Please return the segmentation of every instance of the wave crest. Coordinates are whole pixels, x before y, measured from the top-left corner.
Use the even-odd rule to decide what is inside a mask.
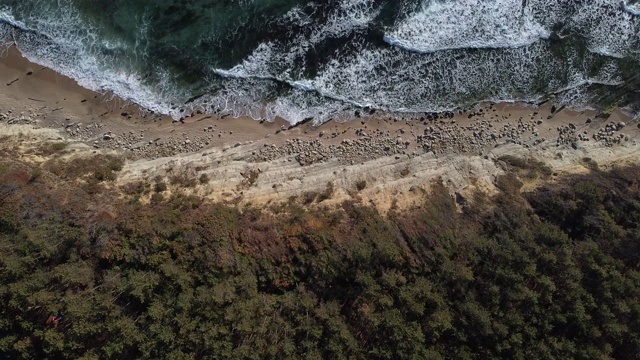
[[[636,16],[640,16],[640,2],[636,2],[635,4],[631,3],[630,0],[621,0],[621,4],[624,10],[629,13]]]
[[[618,58],[640,47],[640,24],[633,13],[639,4],[617,0],[593,0],[586,2],[558,0],[403,0],[407,6],[385,7],[377,0],[340,0],[290,8],[286,14],[277,13],[266,28],[279,30],[240,50],[242,55],[221,65],[214,53],[233,52],[237,33],[215,33],[215,38],[200,37],[207,47],[196,47],[175,41],[192,38],[170,28],[170,37],[157,39],[153,11],[132,15],[126,35],[107,34],[86,15],[75,8],[72,0],[49,2],[22,0],[28,7],[0,8],[0,52],[4,43],[14,40],[26,57],[76,80],[82,86],[101,92],[110,91],[154,111],[178,118],[194,110],[272,120],[279,116],[294,124],[312,117],[317,125],[328,120],[350,117],[356,108],[369,108],[398,113],[444,111],[483,100],[506,101],[528,100],[556,91],[579,94],[565,97],[577,102],[588,97],[582,91],[594,84],[619,84]],[[381,36],[379,24],[393,22]],[[177,50],[184,62],[170,62]],[[167,45],[162,52],[151,45],[159,43]],[[548,40],[551,30],[563,36]],[[204,49],[212,52],[189,53],[190,49]],[[34,3],[49,4],[50,8],[36,7]],[[198,23],[198,28],[205,28],[209,23]],[[232,48],[218,48],[216,44],[224,44]],[[577,39],[565,33],[580,34]]]
[[[529,10],[521,0],[483,0],[451,1],[423,0],[422,7],[386,34],[383,39],[391,45],[415,52],[425,53],[456,49],[473,48],[506,48],[527,46],[550,36],[550,32],[541,24],[536,21]]]

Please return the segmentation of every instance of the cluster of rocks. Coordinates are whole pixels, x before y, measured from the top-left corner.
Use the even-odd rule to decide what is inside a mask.
[[[573,123],[569,123],[568,125],[564,126],[560,126],[555,129],[558,131],[558,137],[556,141],[556,145],[571,145],[576,148],[576,142],[578,139],[582,139],[582,136],[579,138],[576,136],[576,132],[577,128]]]
[[[135,133],[134,131],[124,132],[118,135],[110,131],[103,134],[101,138],[94,141],[94,147],[106,147],[116,149],[124,149],[134,151],[146,146],[155,143],[152,141],[145,139],[144,130],[141,130],[139,134]]]
[[[542,125],[542,120],[531,120],[525,123],[521,117],[516,124],[506,123],[500,127],[493,124],[500,122],[506,118],[493,117],[489,120],[481,120],[469,126],[459,126],[453,120],[448,123],[442,122],[428,125],[424,130],[423,134],[416,137],[417,143],[426,150],[438,154],[454,152],[459,153],[481,153],[487,148],[503,143],[515,143],[526,147],[535,146],[547,140],[539,135],[536,125]]]
[[[542,119],[536,120],[532,119],[526,123],[521,117],[516,124],[507,123],[499,130],[497,134],[492,134],[492,139],[495,135],[498,139],[503,139],[507,142],[518,144],[527,147],[539,145],[546,141],[545,137],[540,137],[537,126],[541,126],[543,123]]]
[[[133,131],[116,134],[109,132],[105,133],[102,137],[94,141],[94,147],[100,147],[114,149],[126,150],[131,152],[131,157],[136,157],[155,158],[175,155],[181,153],[189,153],[196,152],[203,149],[210,144],[211,139],[207,137],[199,136],[191,138],[186,135],[163,138],[147,139],[143,129],[138,134]]]
[[[103,131],[102,129],[107,125],[103,123],[94,122],[86,125],[81,122],[72,122],[70,118],[67,118],[64,127],[65,131],[72,137],[77,137],[81,140],[86,141],[95,136],[95,134]]]
[[[627,125],[623,122],[616,124],[610,121],[604,128],[600,128],[597,132],[593,134],[592,138],[596,141],[598,141],[605,145],[605,146],[610,147],[616,144],[619,144],[623,141],[628,141],[629,137],[627,135],[617,132],[623,129]]]
[[[361,128],[334,132],[320,131],[317,139],[289,139],[281,146],[266,144],[249,155],[249,160],[255,162],[270,161],[281,158],[290,157],[303,166],[338,158],[341,163],[350,164],[384,156],[395,156],[403,154],[410,156],[432,151],[435,155],[451,153],[467,153],[484,154],[487,149],[506,143],[514,143],[528,148],[546,143],[546,139],[540,135],[539,129],[545,122],[535,112],[528,121],[520,117],[516,123],[510,121],[510,116],[479,112],[470,114],[470,118],[479,117],[476,121],[465,126],[457,123],[452,113],[436,117],[432,116],[409,123],[407,127],[393,131],[378,128],[370,129],[363,123]],[[185,132],[180,136],[151,140],[145,139],[144,132],[137,134],[133,132],[119,134],[107,133],[94,142],[94,146],[128,150],[134,153],[132,157],[142,157],[153,158],[199,151],[209,146],[214,139],[223,137],[223,133],[212,126],[202,128],[204,135],[188,137]],[[577,149],[577,141],[589,141],[588,132],[577,134],[577,126],[571,123],[556,128],[557,133],[556,146],[570,145]],[[619,124],[611,123],[604,128],[593,137],[607,146],[620,142],[625,136],[614,137],[613,133],[621,128]],[[333,143],[328,145],[323,142],[346,135],[349,131],[357,137],[353,139],[345,139],[338,144]]]
[[[23,112],[17,115],[14,115],[12,110],[7,110],[7,113],[0,113],[0,121],[5,121],[9,124],[34,124],[38,122],[36,118],[38,114],[26,114]]]
[[[287,140],[284,146],[269,145],[265,144],[263,148],[258,151],[253,152],[250,161],[258,162],[269,161],[284,157],[294,156],[296,161],[302,166],[306,166],[315,163],[322,162],[334,158],[338,159],[341,163],[352,164],[384,156],[389,156],[401,154],[406,154],[410,142],[406,141],[401,138],[382,138],[365,136],[357,139],[345,139],[339,144],[324,145],[319,139],[309,140],[293,139]]]
[[[340,145],[330,145],[328,148],[330,153],[335,155],[342,163],[352,164],[384,156],[392,156],[401,154],[408,155],[408,148],[411,144],[411,142],[400,137],[393,138],[389,137],[384,138],[370,137],[351,140],[347,139],[343,140]]]
[[[525,120],[521,116],[516,123],[510,115],[495,113],[496,109],[490,108],[466,111],[467,119],[456,118],[454,113],[429,114],[409,120],[398,129],[368,128],[366,121],[361,121],[362,126],[332,131],[320,131],[316,139],[289,139],[281,146],[265,144],[251,153],[249,160],[256,162],[269,161],[286,157],[293,159],[303,166],[334,159],[346,164],[351,164],[385,156],[414,155],[425,153],[441,154],[456,153],[484,154],[490,148],[506,143],[513,143],[528,147],[553,144],[540,134],[552,137],[557,133],[555,144],[559,146],[571,145],[576,149],[579,141],[595,140],[608,147],[626,141],[630,138],[618,132],[625,127],[624,123],[610,123],[596,132],[587,130],[581,131],[572,123],[552,128],[544,127],[554,115],[549,115],[545,121],[536,111]],[[144,130],[119,132],[106,131],[107,123],[93,122],[86,124],[75,122],[70,118],[54,117],[55,126],[61,126],[69,136],[90,143],[94,147],[126,151],[131,158],[156,158],[196,152],[218,143],[220,139],[234,133],[222,131],[214,124],[202,127],[202,131],[191,129],[189,133],[173,134],[157,138]],[[58,109],[51,109],[47,115],[41,116],[31,108],[27,113],[15,114],[10,110],[0,114],[0,120],[9,124],[36,124]],[[128,113],[121,113],[123,117],[132,118]],[[396,124],[401,120],[388,119]],[[593,123],[590,118],[586,124]]]
[[[515,143],[527,147],[539,145],[547,140],[540,136],[537,127],[543,124],[542,120],[523,121],[521,117],[516,124],[508,123],[501,126],[494,124],[510,118],[506,116],[491,116],[490,120],[483,119],[467,126],[460,126],[453,118],[453,113],[438,116],[429,116],[429,118],[421,118],[418,123],[424,125],[422,132],[413,129],[414,122],[409,130],[399,129],[395,134],[388,130],[360,128],[355,130],[356,139],[346,139],[337,145],[324,146],[320,139],[326,138],[333,139],[348,132],[319,132],[319,139],[309,140],[293,139],[288,141],[282,146],[266,145],[258,151],[254,151],[251,157],[251,161],[268,161],[292,155],[303,166],[336,158],[345,163],[353,163],[383,156],[391,156],[403,154],[411,156],[419,153],[430,152],[435,154],[456,153],[482,153],[488,148],[503,143]],[[470,115],[470,118],[484,115],[481,111]],[[410,151],[412,144],[418,151]]]

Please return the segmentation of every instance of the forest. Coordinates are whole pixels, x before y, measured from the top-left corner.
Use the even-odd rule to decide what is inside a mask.
[[[139,184],[116,190],[110,183],[123,164],[108,156],[83,162],[56,162],[34,165],[0,153],[0,281],[0,354],[7,359],[528,359],[638,359],[640,347],[640,166],[600,169],[591,161],[589,174],[558,176],[533,190],[522,192],[523,172],[515,168],[495,181],[501,192],[490,196],[480,192],[458,204],[445,188],[435,183],[418,208],[382,215],[369,206],[347,201],[336,209],[290,203],[260,208],[207,203],[196,197],[167,192],[162,184]],[[141,200],[145,192],[154,192],[151,202]]]

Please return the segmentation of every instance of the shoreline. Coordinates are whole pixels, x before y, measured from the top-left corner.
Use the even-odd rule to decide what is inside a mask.
[[[183,122],[192,118],[198,121],[211,118],[218,120],[226,119],[249,120],[267,124],[274,123],[278,124],[281,129],[291,129],[314,122],[312,118],[293,124],[285,119],[278,117],[273,121],[253,118],[249,116],[234,117],[230,114],[223,115],[194,111],[177,120],[168,114],[157,113],[138,104],[131,100],[125,99],[109,91],[102,93],[83,87],[77,81],[50,68],[31,61],[22,55],[16,44],[12,42],[0,55],[0,64],[4,68],[23,69],[32,69],[37,68],[39,72],[45,70],[47,74],[41,78],[49,83],[54,81],[66,90],[76,93],[86,94],[86,98],[100,99],[92,105],[105,105],[109,112],[116,112],[120,110],[131,115],[135,114],[143,118],[153,118],[157,121]],[[355,109],[351,120],[332,120],[312,126],[316,128],[329,123],[349,123],[360,120],[371,121],[380,118],[387,118],[402,121],[415,121],[427,116],[446,116],[451,113],[458,115],[467,114],[476,110],[489,107],[530,109],[535,112],[539,108],[544,107],[558,94],[571,88],[567,88],[551,94],[534,99],[524,100],[481,100],[471,104],[461,105],[452,109],[433,112],[392,112],[384,110],[364,108]],[[587,105],[583,108],[559,107],[575,113],[591,112],[595,116],[598,110]],[[630,120],[634,115],[624,108],[615,108]],[[18,81],[19,77],[11,81]]]
[[[101,95],[81,87],[72,80],[26,60],[13,46],[6,57],[0,59],[0,121],[5,124],[0,128],[0,135],[15,134],[15,129],[36,135],[39,131],[52,138],[50,128],[58,133],[57,138],[71,144],[81,153],[110,152],[119,154],[129,159],[117,181],[118,185],[159,177],[166,178],[184,173],[196,177],[206,174],[210,181],[191,189],[178,189],[216,201],[239,204],[280,202],[312,192],[322,192],[331,184],[336,187],[331,200],[321,202],[327,205],[353,200],[375,204],[381,211],[410,207],[422,198],[415,189],[427,190],[432,182],[439,179],[454,193],[470,194],[476,190],[490,192],[495,188],[493,181],[502,171],[496,160],[502,155],[511,155],[541,159],[559,171],[580,171],[586,168],[580,159],[590,157],[604,165],[617,162],[616,157],[629,161],[638,157],[640,130],[622,110],[616,109],[607,120],[598,118],[596,112],[561,109],[552,114],[550,105],[507,103],[478,105],[474,110],[425,115],[413,120],[399,120],[381,116],[344,122],[331,121],[317,126],[308,123],[291,126],[285,121],[268,122],[251,119],[197,115],[176,121],[167,116],[149,114],[136,105],[108,94]],[[367,182],[366,188],[356,191],[356,183]],[[257,174],[247,187],[247,174]]]

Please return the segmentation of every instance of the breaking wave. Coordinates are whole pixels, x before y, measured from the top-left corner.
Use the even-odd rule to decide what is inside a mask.
[[[452,1],[446,2],[425,0],[422,4],[420,9],[406,19],[394,29],[384,36],[384,40],[390,44],[411,51],[425,53],[456,49],[475,48],[499,48],[518,47],[530,45],[541,39],[547,39],[551,32],[534,18],[530,8],[522,6],[522,1],[489,1],[471,0],[463,2]]]
[[[639,3],[629,0],[595,0],[587,2],[570,2],[562,0],[383,0],[273,1],[258,2],[202,0],[191,6],[169,6],[160,2],[134,0],[100,4],[77,0],[0,0],[0,48],[14,42],[27,58],[77,80],[80,85],[99,92],[112,92],[148,109],[178,118],[193,111],[266,119],[283,118],[294,124],[312,117],[315,123],[352,117],[353,111],[364,109],[401,113],[444,111],[486,100],[497,101],[533,100],[556,92],[559,101],[572,106],[588,106],[593,86],[614,87],[624,82],[624,69],[620,68],[620,60],[639,61],[640,37]]]
[[[631,0],[621,0],[621,4],[624,10],[631,14],[636,16],[640,16],[640,4],[639,2],[635,2],[635,3]]]

